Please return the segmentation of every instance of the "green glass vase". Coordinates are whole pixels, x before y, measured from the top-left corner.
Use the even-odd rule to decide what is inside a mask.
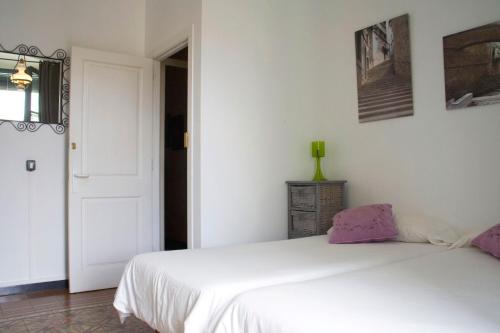
[[[316,159],[316,169],[313,181],[323,181],[328,180],[323,176],[322,172],[321,167],[321,157],[325,157],[325,145],[324,141],[313,141],[311,147],[311,151],[312,157]]]
[[[323,181],[328,180],[323,176],[321,168],[321,157],[316,157],[316,169],[315,174],[313,180],[314,181]]]

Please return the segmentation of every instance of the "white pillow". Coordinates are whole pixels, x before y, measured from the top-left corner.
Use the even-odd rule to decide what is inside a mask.
[[[455,228],[443,221],[433,218],[425,216],[412,216],[396,215],[395,218],[396,226],[399,232],[399,236],[395,239],[402,242],[417,243],[430,243],[436,245],[450,246],[459,240],[460,236],[459,232]]]
[[[488,227],[477,227],[467,232],[449,247],[451,249],[466,247],[470,247],[473,239],[475,238],[485,231],[488,230]]]

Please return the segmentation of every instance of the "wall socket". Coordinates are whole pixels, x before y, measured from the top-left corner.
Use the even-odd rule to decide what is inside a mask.
[[[26,169],[28,172],[32,172],[36,170],[36,161],[34,160],[27,160],[26,163]]]

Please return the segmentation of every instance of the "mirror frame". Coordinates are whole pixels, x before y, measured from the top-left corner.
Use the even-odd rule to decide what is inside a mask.
[[[61,123],[57,123],[51,124],[47,123],[5,120],[0,119],[0,126],[4,124],[11,124],[16,131],[24,132],[22,131],[35,132],[42,127],[46,126],[50,127],[55,134],[64,134],[69,125],[69,92],[70,86],[69,82],[70,66],[70,58],[65,50],[61,49],[56,50],[47,56],[36,46],[30,46],[23,44],[18,44],[15,48],[10,50],[5,48],[1,43],[0,45],[0,52],[43,58],[53,59],[61,61],[62,66],[61,99],[60,111],[61,113]]]

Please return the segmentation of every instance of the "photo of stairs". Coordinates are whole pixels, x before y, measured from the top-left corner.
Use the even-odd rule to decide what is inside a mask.
[[[370,69],[368,73],[369,81],[359,88],[358,93],[359,122],[365,122],[413,115],[413,102],[411,81],[398,77],[394,74],[392,61],[388,60]]]
[[[377,24],[367,28],[357,31],[355,35],[358,90],[358,118],[360,123],[410,116],[414,114],[411,75],[411,60],[409,30],[409,15],[404,15]]]

